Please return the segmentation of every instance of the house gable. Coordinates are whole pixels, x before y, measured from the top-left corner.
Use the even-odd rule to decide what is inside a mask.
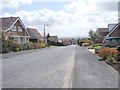
[[[11,32],[9,33],[13,35],[24,36],[28,36],[29,35],[27,31],[25,30],[27,29],[23,27],[22,23],[18,20],[17,22],[13,24],[11,28],[8,30],[6,30]]]
[[[25,36],[29,36],[29,34],[26,29],[26,28],[23,23],[19,17],[2,17],[4,18],[0,18],[0,22],[2,26],[0,28],[3,32],[7,33],[7,35],[11,34],[14,35],[18,35],[22,36],[20,35]],[[8,34],[8,32],[9,32],[9,33]]]
[[[24,43],[29,42],[28,38],[29,40],[29,34],[26,29],[26,28],[19,17],[3,17],[5,18],[0,18],[1,23],[0,21],[1,25],[0,29],[4,32],[6,40],[8,39],[17,41],[19,43],[23,42]]]
[[[111,31],[112,32],[108,32],[110,33],[106,36],[109,37],[120,37],[120,22],[117,24],[116,25]]]

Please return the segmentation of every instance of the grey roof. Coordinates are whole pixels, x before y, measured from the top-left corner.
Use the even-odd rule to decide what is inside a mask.
[[[19,19],[19,17],[2,17],[4,18],[0,18],[0,29],[4,30],[4,31],[10,28],[15,22],[15,21]]]
[[[98,28],[97,31],[100,32],[109,32],[109,28]]]
[[[27,30],[30,36],[30,39],[37,39],[41,40],[42,39],[42,35],[39,33],[37,29],[33,28],[27,28]]]

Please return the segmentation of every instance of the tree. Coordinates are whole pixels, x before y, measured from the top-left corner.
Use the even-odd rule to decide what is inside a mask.
[[[48,32],[47,37],[48,38],[50,38],[50,34]]]
[[[50,34],[48,32],[46,39],[47,37],[47,44],[50,40]]]
[[[95,43],[99,36],[99,35],[96,31],[90,30],[89,32],[89,36],[91,40]]]

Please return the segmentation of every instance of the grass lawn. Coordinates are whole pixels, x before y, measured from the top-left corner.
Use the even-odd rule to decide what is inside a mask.
[[[85,48],[92,49],[102,49],[100,48],[104,47],[99,45],[95,46],[91,45],[93,46],[89,46]]]

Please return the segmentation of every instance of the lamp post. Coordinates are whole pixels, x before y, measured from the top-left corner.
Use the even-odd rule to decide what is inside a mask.
[[[45,25],[44,26],[44,44],[45,42],[45,27],[50,25],[47,24]]]

